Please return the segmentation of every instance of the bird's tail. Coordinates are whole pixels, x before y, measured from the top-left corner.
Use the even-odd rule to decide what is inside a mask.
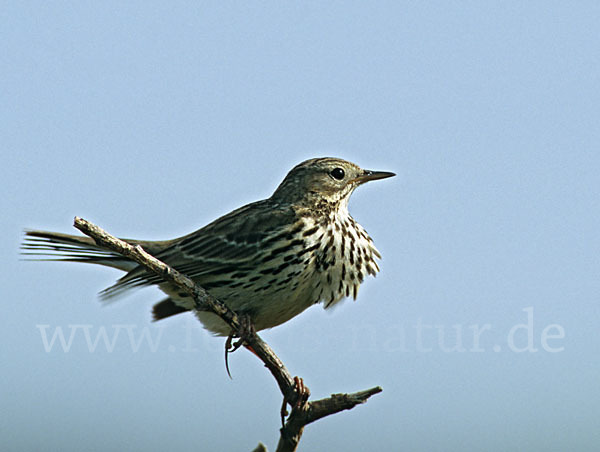
[[[97,245],[93,239],[89,237],[79,236],[46,231],[32,230],[25,230],[25,237],[21,246],[22,254],[26,260],[57,261],[61,261],[89,263],[107,266],[119,269],[125,271],[129,271],[138,265],[136,263],[118,254]]]

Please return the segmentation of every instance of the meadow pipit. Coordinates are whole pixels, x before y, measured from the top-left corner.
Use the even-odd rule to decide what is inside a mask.
[[[392,177],[394,173],[364,170],[350,162],[335,158],[316,158],[301,163],[292,169],[270,198],[249,204],[231,212],[189,235],[166,241],[124,240],[133,244],[139,244],[148,252],[191,278],[238,314],[249,317],[256,330],[277,326],[299,314],[311,305],[322,302],[328,309],[345,297],[357,296],[359,286],[367,274],[374,275],[380,270],[375,259],[381,257],[368,234],[348,213],[348,201],[355,188],[368,181]],[[117,283],[100,293],[103,299],[109,299],[131,288],[156,284],[169,296],[153,307],[154,320],[158,320],[193,309],[193,300],[173,286],[124,257],[98,246],[91,238],[43,231],[27,231],[23,247],[26,254],[55,256],[58,260],[99,264],[113,267],[127,272]],[[230,335],[230,329],[218,316],[209,312],[196,312],[197,316],[207,329],[219,335]]]

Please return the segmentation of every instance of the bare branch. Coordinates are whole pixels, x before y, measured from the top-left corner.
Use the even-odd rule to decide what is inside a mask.
[[[305,426],[322,418],[342,411],[354,408],[356,405],[364,403],[373,395],[382,392],[382,388],[378,386],[367,390],[349,394],[333,394],[327,398],[309,402],[304,406],[293,409],[285,425],[281,430],[281,434],[279,443],[276,452],[290,452],[295,451]]]
[[[382,388],[378,386],[370,389],[350,394],[332,394],[331,397],[315,401],[309,402],[310,407],[307,414],[306,425],[322,418],[339,412],[345,410],[353,409],[356,405],[366,403],[371,396],[376,394],[382,392]]]

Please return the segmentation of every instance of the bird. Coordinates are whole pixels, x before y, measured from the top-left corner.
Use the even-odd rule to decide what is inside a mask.
[[[350,296],[356,299],[359,287],[367,275],[375,276],[380,270],[377,260],[382,257],[365,229],[353,219],[348,210],[349,198],[357,187],[367,182],[396,176],[393,172],[365,170],[353,163],[339,158],[325,157],[307,160],[293,167],[269,198],[251,203],[232,211],[196,231],[181,237],[166,241],[123,240],[134,245],[141,245],[146,251],[189,277],[239,315],[247,317],[256,331],[275,327],[295,317],[311,306],[320,303],[327,309]],[[100,293],[100,299],[109,301],[134,288],[156,285],[168,296],[153,306],[153,320],[157,321],[192,310],[205,328],[216,335],[229,336],[232,329],[213,312],[195,310],[193,299],[186,293],[129,259],[98,245],[89,237],[37,230],[26,230],[22,246],[23,254],[37,256],[34,260],[55,260],[97,264],[116,268],[126,272],[117,282]]]

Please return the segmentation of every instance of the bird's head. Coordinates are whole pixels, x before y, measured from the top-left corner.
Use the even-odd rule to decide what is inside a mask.
[[[287,202],[297,204],[310,204],[324,201],[330,204],[337,205],[341,203],[347,204],[348,200],[354,189],[365,182],[391,177],[396,174],[389,172],[365,170],[351,162],[336,158],[317,158],[305,161],[299,164],[290,171],[274,193],[272,199],[282,202]]]

